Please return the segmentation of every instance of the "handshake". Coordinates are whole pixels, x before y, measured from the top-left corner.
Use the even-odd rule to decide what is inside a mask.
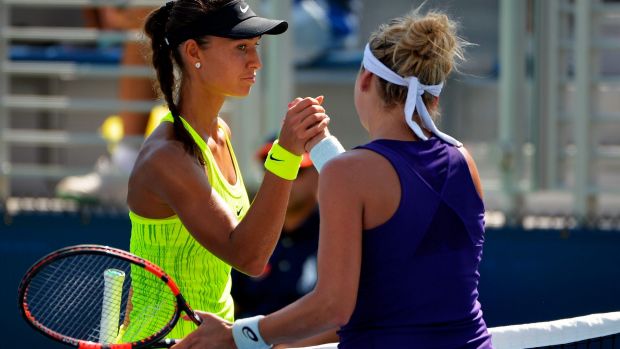
[[[288,104],[288,110],[282,122],[281,130],[277,142],[277,146],[272,147],[272,152],[279,152],[282,154],[275,159],[292,158],[285,153],[289,152],[293,155],[299,156],[305,152],[309,152],[312,160],[316,168],[319,172],[324,164],[332,158],[345,151],[342,146],[335,137],[330,134],[328,127],[330,119],[322,105],[325,96],[319,96],[315,98],[311,97],[302,98],[298,97]],[[265,164],[266,168],[272,172],[278,175],[277,165],[268,163],[274,158],[270,155]],[[282,176],[279,177],[290,179]]]

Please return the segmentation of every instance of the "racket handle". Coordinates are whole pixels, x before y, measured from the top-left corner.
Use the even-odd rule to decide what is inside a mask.
[[[117,337],[119,329],[120,310],[125,273],[123,271],[115,269],[106,269],[103,276],[104,280],[104,287],[100,325],[99,342],[102,343],[114,343]]]

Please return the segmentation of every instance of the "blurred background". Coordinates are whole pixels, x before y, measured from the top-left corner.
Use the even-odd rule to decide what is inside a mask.
[[[446,84],[441,97],[442,116],[439,127],[464,142],[478,163],[485,192],[487,235],[480,288],[484,314],[490,326],[544,320],[620,309],[620,125],[620,1],[603,0],[427,0],[423,9],[439,8],[461,22],[460,35],[472,44],[466,52],[467,59]],[[163,4],[152,0],[0,0],[0,214],[0,262],[9,270],[9,286],[2,291],[0,327],[30,333],[18,316],[14,302],[18,280],[30,264],[45,253],[70,243],[101,243],[128,248],[129,224],[121,188],[126,181],[126,172],[113,167],[114,152],[123,144],[118,118],[109,118],[120,113],[156,114],[160,99],[127,97],[122,90],[122,79],[150,79],[153,72],[149,67],[122,59],[127,43],[141,43],[142,33],[130,27],[107,27],[93,22],[87,12],[110,7],[117,10],[142,9]],[[278,129],[288,102],[296,96],[325,96],[325,106],[331,118],[330,128],[347,149],[367,141],[353,107],[353,86],[367,38],[379,24],[419,6],[421,1],[248,0],[258,14],[288,20],[291,26],[286,35],[262,38],[263,69],[249,98],[227,100],[224,116],[232,129],[234,146],[249,192],[254,191],[262,177],[261,165],[255,160],[256,149]],[[74,190],[58,184],[72,175],[77,186],[111,183],[100,196],[60,195]],[[126,139],[138,147],[141,138]]]

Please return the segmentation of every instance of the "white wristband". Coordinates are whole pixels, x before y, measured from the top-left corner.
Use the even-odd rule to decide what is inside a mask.
[[[329,136],[322,140],[311,149],[310,153],[310,157],[314,165],[319,173],[323,167],[329,160],[346,151],[340,143],[337,138],[333,136]]]
[[[233,324],[232,329],[232,333],[234,341],[238,349],[265,349],[272,348],[272,346],[267,344],[260,334],[259,327],[259,322],[264,316],[260,315],[252,317],[236,320]]]

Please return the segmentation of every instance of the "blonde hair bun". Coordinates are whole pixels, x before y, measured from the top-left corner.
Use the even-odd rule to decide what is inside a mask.
[[[440,11],[432,10],[425,14],[420,14],[420,6],[403,17],[397,18],[381,26],[371,35],[369,43],[374,56],[393,71],[402,76],[416,76],[423,85],[436,85],[445,81],[452,70],[458,66],[459,61],[464,60],[463,49],[469,44],[457,35],[458,23]],[[382,96],[388,107],[403,102],[406,96],[406,88],[383,81],[382,84],[384,92]]]

